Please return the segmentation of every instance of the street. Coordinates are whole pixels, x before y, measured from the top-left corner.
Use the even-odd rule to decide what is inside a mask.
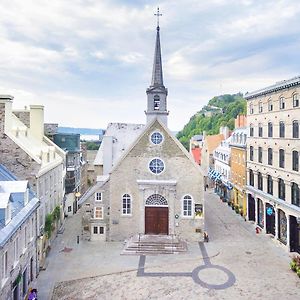
[[[210,239],[208,243],[198,243],[188,244],[188,253],[175,255],[143,256],[120,256],[124,243],[116,242],[105,243],[97,242],[90,242],[82,240],[77,245],[77,235],[81,234],[81,218],[80,213],[66,220],[66,228],[63,234],[58,236],[53,244],[48,259],[48,266],[46,270],[40,272],[38,279],[38,287],[39,299],[189,299],[300,299],[300,280],[289,268],[290,257],[288,253],[268,235],[256,234],[254,225],[245,221],[223,202],[211,190],[205,193],[206,201],[206,228]]]

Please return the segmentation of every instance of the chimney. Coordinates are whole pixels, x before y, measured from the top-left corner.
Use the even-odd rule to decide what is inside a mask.
[[[30,130],[32,135],[40,141],[42,141],[44,134],[44,106],[40,105],[30,105]]]
[[[10,130],[11,128],[11,123],[12,105],[12,101],[14,97],[9,95],[0,95],[0,133],[3,133]]]
[[[236,119],[235,120],[235,128],[242,128],[247,126],[247,119],[245,115],[238,115]]]

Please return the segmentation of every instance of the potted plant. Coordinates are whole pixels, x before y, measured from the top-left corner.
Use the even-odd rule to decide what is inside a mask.
[[[234,208],[236,213],[239,214],[239,206],[237,204]]]
[[[290,267],[292,271],[296,272],[296,273],[300,279],[300,256],[294,256],[291,261],[290,263]]]

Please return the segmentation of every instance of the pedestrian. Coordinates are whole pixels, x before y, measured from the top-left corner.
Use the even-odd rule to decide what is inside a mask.
[[[28,299],[29,300],[37,300],[37,289],[31,289]]]

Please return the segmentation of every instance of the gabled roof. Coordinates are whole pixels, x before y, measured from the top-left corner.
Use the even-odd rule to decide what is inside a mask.
[[[144,124],[138,124],[116,123],[109,123],[105,133],[104,138],[97,153],[96,157],[94,161],[94,165],[103,165],[103,149],[105,145],[105,137],[112,137],[113,141],[112,148],[112,163],[114,164],[126,150],[135,140],[143,130],[145,126]]]
[[[11,213],[11,221],[6,225],[4,224],[4,220],[0,218],[0,248],[8,240],[26,219],[39,205],[39,201],[31,190],[29,190],[29,197],[28,202],[24,207],[24,194],[29,186],[27,181],[18,181],[16,177],[5,167],[2,165],[0,165],[0,208],[7,208],[8,201],[10,201]]]
[[[196,163],[193,158],[190,154],[178,140],[166,126],[166,125],[162,123],[159,119],[155,118],[149,123],[147,125],[142,132],[141,132],[139,136],[127,149],[122,156],[121,156],[113,167],[110,173],[111,173],[120,165],[122,161],[137,144],[144,135],[153,125],[156,121],[162,127],[167,134],[174,142],[185,155],[190,161],[193,166],[200,172],[203,174],[203,172],[202,168],[198,165]]]

